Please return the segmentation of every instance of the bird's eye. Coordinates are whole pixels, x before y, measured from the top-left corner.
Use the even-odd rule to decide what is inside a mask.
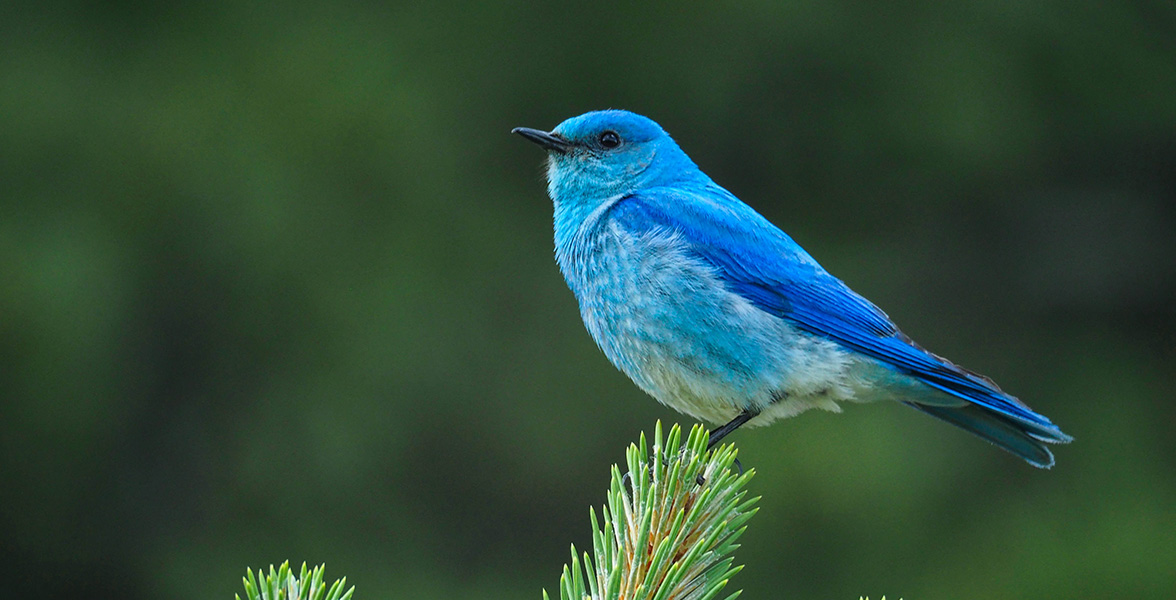
[[[613,149],[620,145],[621,141],[620,136],[614,131],[609,130],[601,133],[598,139],[601,146],[607,149]]]

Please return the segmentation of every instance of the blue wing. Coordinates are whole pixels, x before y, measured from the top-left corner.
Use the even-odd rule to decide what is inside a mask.
[[[656,188],[638,192],[615,204],[610,213],[613,219],[631,231],[662,229],[673,231],[684,237],[696,255],[713,266],[731,290],[764,311],[784,319],[807,332],[827,338],[857,352],[875,358],[894,370],[913,376],[928,385],[1017,422],[1023,431],[1034,438],[1051,442],[1069,440],[1054,424],[999,388],[995,384],[921,348],[898,330],[885,313],[827,272],[790,237],[724,189],[712,183],[695,187]],[[976,427],[953,420],[952,415],[935,414],[937,407],[910,404],[975,432]]]

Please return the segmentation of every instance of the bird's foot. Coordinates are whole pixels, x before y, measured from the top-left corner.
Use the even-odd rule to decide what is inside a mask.
[[[742,476],[744,474],[744,470],[740,461],[736,458],[731,465],[737,470],[738,476]],[[700,487],[704,485],[706,481],[705,477],[701,474],[698,474],[695,479],[695,483]]]

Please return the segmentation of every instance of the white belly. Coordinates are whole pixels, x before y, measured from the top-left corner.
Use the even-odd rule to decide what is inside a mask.
[[[610,360],[639,386],[662,403],[694,417],[715,423],[724,423],[748,408],[761,414],[748,425],[760,425],[814,408],[838,411],[838,401],[873,399],[868,382],[885,369],[870,359],[858,359],[836,343],[803,332],[727,290],[710,266],[691,256],[680,238],[666,231],[636,236],[606,222],[592,239],[588,250],[560,263],[576,294],[587,329]]]

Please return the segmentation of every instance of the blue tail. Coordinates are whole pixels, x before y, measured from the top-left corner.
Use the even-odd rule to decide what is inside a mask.
[[[1046,444],[1069,443],[1074,439],[1063,432],[1046,417],[1035,412],[1017,398],[1004,392],[993,381],[926,350],[903,335],[899,335],[886,341],[893,367],[912,376],[927,387],[926,392],[907,397],[903,403],[963,429],[1021,458],[1038,468],[1051,468],[1055,459]]]
[[[909,406],[936,417],[965,430],[1023,459],[1035,467],[1048,469],[1054,465],[1054,457],[1045,443],[1067,443],[1073,440],[1042,416],[1030,413],[1045,423],[1009,415],[980,404],[969,403],[961,406],[943,406],[904,402]]]

